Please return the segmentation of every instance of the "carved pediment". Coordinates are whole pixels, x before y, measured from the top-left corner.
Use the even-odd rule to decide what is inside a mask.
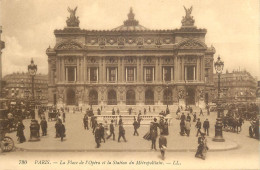
[[[128,64],[136,64],[136,57],[128,56],[126,57],[125,58],[125,63]]]
[[[110,64],[114,64],[118,63],[118,59],[115,57],[114,57],[110,56],[112,57],[107,57],[106,59],[106,63]]]
[[[83,49],[83,45],[81,43],[73,41],[64,41],[66,42],[62,42],[56,45],[55,48],[55,49],[64,50],[62,49],[67,50],[78,50]]]
[[[177,48],[182,49],[205,49],[206,51],[207,47],[205,43],[198,40],[192,39],[187,39],[189,40],[185,40],[179,43]]]

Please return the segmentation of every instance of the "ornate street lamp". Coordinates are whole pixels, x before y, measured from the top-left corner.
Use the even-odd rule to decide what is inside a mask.
[[[222,111],[223,113],[223,108],[221,107],[220,94],[220,76],[223,70],[224,64],[224,62],[220,60],[220,56],[218,56],[218,60],[214,63],[214,65],[216,72],[218,75],[218,96],[216,104],[217,102],[217,113],[218,111],[217,117],[217,121],[215,127],[215,138],[214,136],[213,141],[218,142],[223,142],[226,140],[223,138],[222,131],[222,118],[224,118],[220,115],[221,113]]]
[[[37,65],[35,65],[33,59],[31,59],[31,63],[32,64],[28,65],[28,72],[32,78],[32,100],[34,104],[34,76],[36,75],[37,69]]]

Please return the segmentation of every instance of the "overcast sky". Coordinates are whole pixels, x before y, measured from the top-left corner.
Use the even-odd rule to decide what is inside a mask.
[[[46,48],[50,45],[52,48],[55,44],[55,38],[53,32],[56,29],[63,29],[66,24],[66,20],[69,15],[67,11],[68,6],[72,8],[78,7],[77,14],[80,20],[80,27],[83,29],[98,29],[96,30],[111,29],[120,26],[127,17],[130,7],[132,7],[136,18],[140,24],[150,29],[171,29],[180,28],[181,24],[181,20],[185,13],[183,5],[187,7],[193,6],[192,16],[195,18],[195,25],[199,28],[207,28],[206,43],[209,46],[213,45],[216,49],[215,60],[219,54],[225,63],[225,69],[231,70],[240,68],[241,70],[246,69],[254,76],[260,79],[259,38],[259,9],[260,5],[258,0],[162,0],[54,0],[0,0],[0,24],[3,27],[2,40],[5,41],[6,47],[3,51],[3,74],[5,75],[14,72],[26,72],[31,58],[34,58],[35,62],[38,66],[38,72],[46,74],[48,68],[47,61]]]

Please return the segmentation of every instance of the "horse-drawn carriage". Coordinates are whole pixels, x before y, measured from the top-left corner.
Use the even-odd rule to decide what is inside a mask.
[[[52,120],[56,121],[57,119],[57,117],[58,113],[54,111],[50,111],[49,113],[48,111],[48,121],[54,121]]]
[[[6,152],[11,151],[14,147],[14,142],[11,137],[6,136],[6,134],[9,130],[8,126],[9,122],[8,123],[6,112],[6,107],[5,109],[6,103],[5,105],[6,100],[0,99],[0,144],[1,150],[2,152]]]
[[[237,132],[238,133],[242,131],[242,124],[244,123],[244,119],[243,121],[242,117],[238,118],[236,118],[233,116],[228,115],[224,117],[223,118],[223,125],[224,125],[223,127],[225,131]]]

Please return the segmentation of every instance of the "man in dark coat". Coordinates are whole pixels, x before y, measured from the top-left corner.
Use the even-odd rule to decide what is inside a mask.
[[[185,121],[186,119],[186,117],[183,112],[181,116],[181,121]]]
[[[61,121],[60,123],[59,130],[59,134],[61,138],[61,141],[63,141],[63,139],[65,136],[65,130],[66,132],[64,124],[63,125]]]
[[[137,129],[139,128],[139,124],[136,119],[135,117],[134,119],[134,124],[133,122],[134,130],[134,134],[132,135],[136,136],[135,135],[139,136],[139,132],[138,134]]]
[[[193,114],[193,122],[196,122],[197,117],[196,112]]]
[[[201,136],[201,123],[199,117],[198,120],[195,126],[197,128],[197,132],[196,136],[198,136],[199,132]]]
[[[119,118],[118,125],[122,124],[122,116],[120,114]]]
[[[123,121],[120,125],[119,123],[119,133],[118,142],[120,142],[120,138],[122,137],[126,143],[127,141],[125,138],[125,130],[123,126]]]
[[[99,124],[100,130],[100,142],[101,144],[101,140],[102,138],[105,144],[105,137],[104,139],[105,130],[103,125],[102,124],[102,123]]]
[[[158,135],[157,131],[159,124],[158,125],[157,120],[158,119],[154,118],[154,122],[152,122],[152,126],[150,128],[150,134],[152,143],[151,150],[153,149],[157,150],[156,147],[156,140]]]
[[[83,119],[84,129],[88,128],[86,129],[89,130],[88,123],[88,115],[86,113]]]
[[[182,137],[185,133],[185,122],[186,121],[182,120],[180,122],[180,128],[181,132],[180,130],[180,135],[182,135]]]
[[[200,107],[200,112],[199,117],[200,115],[204,116],[202,109]]]
[[[59,131],[61,123],[60,125],[60,121],[57,120],[55,124],[56,134],[55,138],[56,136],[56,138],[60,137]]]
[[[186,120],[190,121],[191,119],[191,115],[190,117],[189,112],[186,119]]]
[[[46,122],[45,117],[43,117],[43,118],[40,123],[40,124],[42,131],[42,136],[46,136],[47,134],[47,120]]]
[[[203,123],[203,126],[205,134],[207,134],[208,137],[209,135],[209,125],[210,127],[209,122],[207,118]]]
[[[163,161],[165,158],[165,151],[167,147],[167,138],[161,133],[159,140],[159,146],[161,154]]]
[[[106,138],[109,139],[113,134],[113,140],[115,140],[115,136],[114,129],[113,120],[111,120],[110,129],[110,135]]]
[[[95,136],[95,141],[97,145],[96,148],[99,148],[100,146],[100,135],[101,137],[100,132],[100,128],[98,124],[97,127],[95,129],[95,134],[94,132]]]

